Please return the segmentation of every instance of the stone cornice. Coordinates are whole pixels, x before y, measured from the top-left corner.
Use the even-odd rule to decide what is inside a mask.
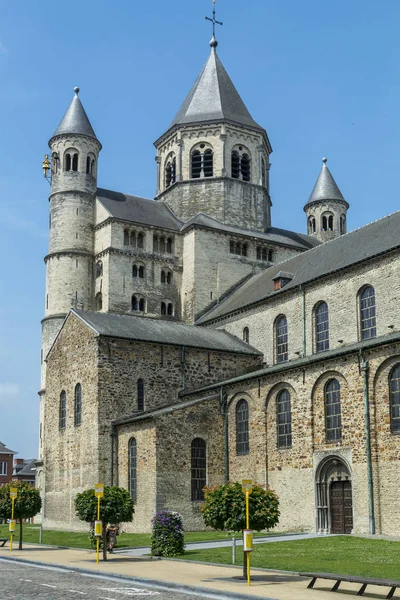
[[[44,257],[44,262],[47,263],[47,261],[51,258],[61,256],[81,256],[93,258],[94,257],[93,253],[88,252],[88,251],[76,249],[64,249],[66,250],[62,250],[50,253]]]
[[[138,249],[132,250],[118,248],[110,246],[106,248],[95,254],[95,259],[97,259],[108,254],[113,254],[126,255],[132,258],[152,260],[155,261],[166,263],[177,266],[179,265],[179,258],[171,255],[158,253],[149,252],[145,250]]]
[[[106,219],[100,223],[93,226],[93,231],[99,230],[108,225],[112,223],[120,223],[127,226],[131,228],[135,227],[139,230],[145,230],[147,229],[151,231],[163,233],[163,232],[167,232],[175,235],[181,232],[178,230],[166,228],[161,228],[157,226],[149,224],[141,223],[134,221],[128,221],[111,216]]]
[[[56,313],[58,314],[50,315],[45,317],[41,320],[41,324],[45,323],[46,321],[60,319],[65,319],[65,318],[67,315],[67,313]]]

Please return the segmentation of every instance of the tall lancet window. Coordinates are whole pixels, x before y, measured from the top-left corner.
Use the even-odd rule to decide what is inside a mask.
[[[208,147],[203,143],[202,143],[192,151],[191,156],[191,178],[196,178],[213,177],[213,152],[212,148]]]

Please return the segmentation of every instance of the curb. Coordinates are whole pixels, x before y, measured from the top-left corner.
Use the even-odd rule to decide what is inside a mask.
[[[76,567],[71,568],[61,564],[51,564],[39,561],[17,558],[5,557],[7,558],[0,557],[2,561],[59,569],[71,573],[75,572],[94,577],[98,576],[108,578],[122,580],[133,581],[140,584],[170,590],[176,590],[182,593],[191,592],[197,595],[202,594],[207,594],[208,596],[222,599],[226,598],[240,600],[277,600],[273,598],[265,596],[250,596],[246,594],[238,594],[233,592],[216,590],[197,586],[178,584],[171,582],[167,582],[126,575],[121,575],[114,573],[110,573],[102,571],[94,571],[87,569]]]

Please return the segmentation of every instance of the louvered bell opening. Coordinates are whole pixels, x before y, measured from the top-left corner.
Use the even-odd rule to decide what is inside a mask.
[[[241,170],[243,182],[244,181],[250,182],[250,160],[248,155],[247,154],[243,154],[241,158]]]
[[[239,160],[239,156],[238,152],[234,151],[232,152],[231,161],[231,170],[232,178],[240,179],[239,178],[240,164]]]
[[[201,155],[200,151],[194,151],[192,155],[191,166],[191,177],[194,178],[200,178],[201,170]]]
[[[204,176],[207,177],[212,177],[213,175],[213,154],[212,150],[208,149],[204,152]]]

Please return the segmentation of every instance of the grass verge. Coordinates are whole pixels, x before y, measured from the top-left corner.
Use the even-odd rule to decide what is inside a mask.
[[[400,542],[362,538],[350,536],[338,536],[327,538],[319,538],[304,540],[256,544],[251,556],[251,565],[254,567],[301,572],[325,572],[400,580]],[[227,564],[231,564],[232,552],[230,547],[207,550],[188,550],[182,558],[189,560]],[[241,548],[237,548],[237,565],[243,565],[243,553]]]

